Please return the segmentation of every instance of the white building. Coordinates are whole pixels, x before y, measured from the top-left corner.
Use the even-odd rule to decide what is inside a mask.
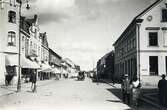
[[[0,84],[5,84],[5,77],[8,79],[9,83],[18,83],[16,82],[18,81],[13,79],[17,79],[18,74],[17,69],[18,62],[18,58],[19,36],[19,4],[15,1],[17,0],[0,0],[0,37],[0,74]]]
[[[167,1],[165,0],[158,0],[150,6],[145,10],[137,16],[134,19],[129,25],[119,38],[114,44],[115,48],[115,76],[121,78],[123,74],[128,73],[129,75],[132,79],[136,76],[137,76],[142,79],[140,80],[146,81],[154,79],[154,82],[158,82],[155,80],[160,78],[156,76],[158,76],[163,74],[167,74]]]

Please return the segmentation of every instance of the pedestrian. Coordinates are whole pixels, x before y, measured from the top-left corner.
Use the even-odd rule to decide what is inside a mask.
[[[36,83],[37,79],[37,75],[36,70],[33,70],[31,77],[31,83],[32,81],[31,88],[32,92],[36,92],[37,91],[36,88],[37,88],[36,85],[37,87]]]
[[[123,102],[126,103],[127,101],[128,106],[130,104],[130,100],[131,86],[130,81],[128,77],[128,74],[125,74],[123,78],[122,84],[121,88],[122,86],[122,88]]]
[[[133,78],[135,79],[132,81],[132,99],[133,105],[137,107],[138,105],[139,107],[139,97],[141,92],[140,91],[141,85],[138,79],[137,78]]]
[[[164,106],[166,105],[167,101],[167,95],[166,94],[167,90],[166,86],[167,88],[167,82],[165,78],[166,77],[164,73],[161,77],[162,77],[161,81],[160,79],[158,83],[159,95],[160,104]]]

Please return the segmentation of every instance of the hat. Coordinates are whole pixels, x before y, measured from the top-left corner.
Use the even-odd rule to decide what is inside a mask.
[[[166,77],[165,74],[162,74],[161,77],[164,78]]]
[[[126,77],[128,77],[128,74],[123,75]]]

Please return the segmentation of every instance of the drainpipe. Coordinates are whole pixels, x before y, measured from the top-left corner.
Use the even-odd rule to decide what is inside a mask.
[[[141,24],[143,21],[143,19],[136,19],[136,36],[137,40],[136,38],[137,42],[137,77],[139,78],[139,82],[141,82],[141,75],[140,66],[141,68],[140,61],[140,28]]]

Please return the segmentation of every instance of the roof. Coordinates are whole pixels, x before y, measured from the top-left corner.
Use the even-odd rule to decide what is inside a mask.
[[[62,59],[62,57],[55,52],[50,48],[49,47],[49,52],[50,52],[54,55],[58,57],[60,59]]]
[[[30,19],[26,19],[26,17],[22,16],[21,17],[21,22],[20,20],[21,24],[21,29],[25,31],[26,33],[30,34],[29,31],[29,29],[32,25],[32,23],[35,23],[37,19],[37,15],[34,15],[34,18]]]
[[[140,22],[141,19],[139,18],[141,17],[153,8],[158,5],[159,3],[162,2],[163,0],[158,0],[156,1],[143,11],[139,14],[132,20],[132,22],[127,26],[127,28],[124,30],[124,32],[121,34],[121,36],[117,39],[113,45],[114,45],[123,37],[120,37],[126,33],[128,29],[130,28],[130,26],[131,26],[137,23],[138,21]],[[139,19],[140,19],[140,20]]]

